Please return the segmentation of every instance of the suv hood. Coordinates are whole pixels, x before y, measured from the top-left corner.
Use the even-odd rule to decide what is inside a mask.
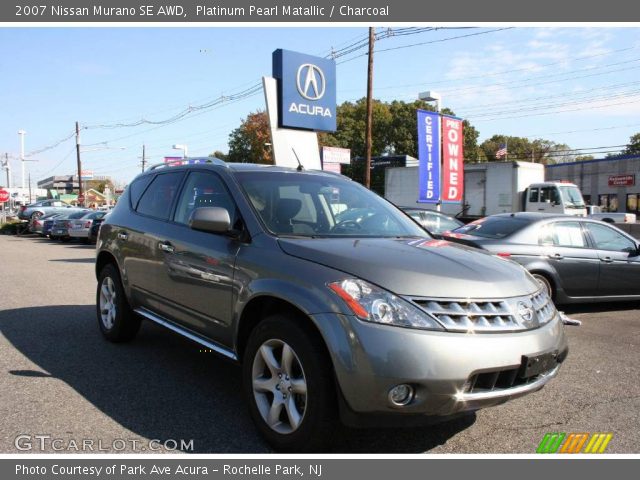
[[[278,241],[283,251],[289,255],[324,265],[370,282],[399,295],[450,298],[502,298],[526,295],[536,292],[540,287],[524,268],[513,262],[496,257],[488,253],[443,240],[425,239],[368,238],[296,239],[280,237]]]

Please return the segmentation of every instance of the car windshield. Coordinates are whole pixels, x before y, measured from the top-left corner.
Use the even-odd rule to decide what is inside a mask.
[[[428,234],[396,208],[375,194],[355,182],[343,178],[304,172],[238,172],[236,176],[247,198],[268,230],[277,235],[313,237],[424,237]]]
[[[510,217],[486,217],[455,229],[453,232],[481,237],[497,239],[505,238],[529,224],[528,221]]]
[[[561,186],[559,187],[562,197],[567,204],[566,205],[580,208],[584,208],[585,204],[582,196],[580,191],[577,187],[573,186]]]

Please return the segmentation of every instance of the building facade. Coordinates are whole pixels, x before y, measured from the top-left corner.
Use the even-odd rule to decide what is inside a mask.
[[[580,189],[587,204],[601,206],[602,211],[635,213],[640,216],[640,155],[629,156],[591,160],[551,165],[546,165],[546,181],[568,181],[576,184]]]

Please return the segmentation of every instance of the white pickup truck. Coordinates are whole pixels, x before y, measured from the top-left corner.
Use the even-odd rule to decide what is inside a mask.
[[[636,214],[632,213],[620,212],[594,212],[588,214],[588,217],[610,223],[636,223],[637,218]]]

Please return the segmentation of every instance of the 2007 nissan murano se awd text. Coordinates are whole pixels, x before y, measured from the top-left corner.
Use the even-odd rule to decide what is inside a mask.
[[[261,434],[279,451],[323,450],[334,422],[340,420],[349,425],[415,425],[495,405],[542,388],[556,374],[568,351],[562,321],[544,289],[519,265],[467,247],[432,238],[399,209],[358,184],[335,173],[246,164],[228,164],[216,159],[195,159],[184,165],[155,166],[133,180],[99,231],[96,262],[98,323],[105,338],[117,342],[132,340],[145,317],[242,364],[243,383],[250,412]]]

